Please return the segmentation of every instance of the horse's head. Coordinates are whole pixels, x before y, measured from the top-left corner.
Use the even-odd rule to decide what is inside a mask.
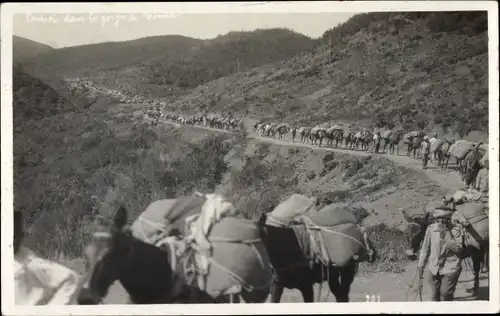
[[[256,224],[259,229],[261,237],[264,243],[267,239],[267,227],[266,223],[267,219],[267,214],[266,212],[262,212],[262,213],[258,219]]]
[[[406,251],[406,255],[410,258],[416,258],[416,255],[419,250],[421,242],[423,241],[428,226],[432,223],[432,219],[431,214],[427,212],[422,216],[410,217],[403,208],[400,210],[408,225],[405,232],[406,238],[410,246],[410,248]]]
[[[83,253],[87,271],[87,279],[83,286],[77,301],[81,305],[86,305],[99,304],[107,294],[108,290],[113,283],[120,278],[121,273],[125,271],[125,266],[129,262],[132,249],[131,243],[132,239],[129,230],[125,228],[127,221],[127,210],[122,206],[118,210],[115,216],[112,226],[108,232],[99,232],[94,234],[90,243],[84,249]]]

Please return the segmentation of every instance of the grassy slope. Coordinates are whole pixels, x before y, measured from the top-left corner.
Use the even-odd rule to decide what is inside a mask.
[[[13,36],[13,62],[14,64],[30,58],[32,58],[38,55],[43,55],[51,52],[55,50],[51,46],[40,43],[21,37],[17,36]]]
[[[271,119],[313,125],[327,121],[371,119],[373,123],[392,123],[408,128],[441,126],[450,130],[465,134],[473,130],[487,131],[488,121],[488,80],[486,13],[441,13],[372,13],[355,16],[343,24],[325,33],[320,43],[315,49],[289,59],[217,80],[198,87],[190,94],[169,105],[171,109],[189,112],[204,111],[209,100],[216,100],[208,110],[219,112],[227,111],[260,119]]]
[[[42,58],[34,58],[27,62],[27,66],[33,74],[48,81],[54,80],[54,76],[88,77],[111,88],[118,88],[131,94],[137,94],[167,97],[175,97],[205,82],[240,71],[244,71],[263,64],[283,59],[312,47],[314,41],[303,35],[284,29],[272,29],[270,30],[258,30],[251,32],[232,32],[211,40],[201,40],[180,36],[158,36],[123,42],[87,45],[60,49]]]

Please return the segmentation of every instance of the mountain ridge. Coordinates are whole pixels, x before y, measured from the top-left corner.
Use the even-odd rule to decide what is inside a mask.
[[[46,44],[45,44],[29,39],[19,36],[13,35],[13,63],[16,64],[39,55],[47,54],[56,49]]]
[[[267,29],[248,32],[231,32],[208,41],[176,35],[156,36],[122,42],[115,42],[85,45],[58,49],[49,55],[45,55],[41,58],[34,57],[26,61],[24,65],[28,72],[48,82],[55,81],[55,77],[90,77],[108,86],[125,90],[131,94],[154,95],[175,98],[202,83],[240,71],[244,71],[268,62],[277,61],[312,47],[314,41],[306,36],[287,29]]]

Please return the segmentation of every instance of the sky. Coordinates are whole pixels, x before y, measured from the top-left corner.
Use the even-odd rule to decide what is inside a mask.
[[[122,13],[116,14],[45,14],[35,13],[33,14],[14,14],[13,34],[58,48],[103,42],[131,40],[150,36],[167,35],[180,35],[202,39],[208,39],[234,31],[250,31],[260,28],[287,28],[313,38],[318,38],[327,30],[346,21],[356,13],[236,13],[214,14],[192,14],[174,15],[160,14],[150,15],[139,13],[126,14]]]

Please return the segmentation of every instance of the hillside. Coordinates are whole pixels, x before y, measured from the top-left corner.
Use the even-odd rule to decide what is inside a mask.
[[[34,118],[38,119],[45,118],[58,113],[75,110],[73,103],[62,96],[50,86],[38,79],[24,72],[21,67],[14,67],[13,72],[13,113],[15,126],[22,126],[25,121]]]
[[[55,50],[55,49],[48,45],[40,43],[21,37],[13,35],[13,63],[15,64],[24,60],[32,58],[36,56],[43,55],[51,52]]]
[[[205,82],[268,63],[284,59],[312,47],[314,41],[303,35],[284,29],[271,29],[248,32],[233,32],[207,41],[180,36],[158,36],[129,41],[88,45],[58,49],[51,54],[29,60],[25,66],[35,75],[49,82],[61,77],[89,77],[99,83],[111,88],[117,88],[130,94],[140,94],[146,96],[176,97]]]
[[[168,105],[168,110],[191,113],[207,111],[216,112],[228,112],[241,116],[309,125],[342,120],[354,122],[367,119],[374,125],[392,124],[401,126],[405,129],[438,127],[463,135],[473,130],[488,131],[488,45],[486,12],[427,12],[423,13],[372,13],[356,15],[346,22],[326,32],[314,49],[288,59],[222,78],[197,87],[191,93]]]

